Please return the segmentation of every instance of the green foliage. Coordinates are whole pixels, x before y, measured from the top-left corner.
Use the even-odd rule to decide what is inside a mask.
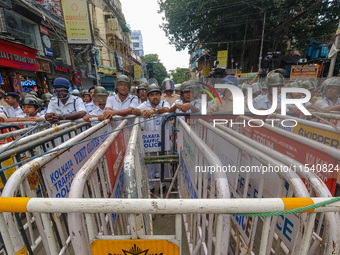
[[[153,66],[154,71],[153,76],[158,82],[160,84],[167,76],[168,78],[168,74],[165,67],[164,66],[160,61],[159,56],[156,54],[148,54],[144,56],[141,56],[141,61],[142,59],[143,64],[150,63],[154,63]],[[146,77],[150,78],[152,78],[147,76],[149,75],[145,75]]]
[[[231,58],[242,65],[243,71],[253,68],[256,70],[260,51],[264,11],[266,14],[263,53],[264,58],[268,51],[280,51],[285,54],[289,45],[302,52],[306,46],[306,42],[311,36],[318,42],[330,43],[338,24],[339,18],[340,1],[328,0],[243,0],[158,0],[160,11],[165,17],[162,27],[169,39],[171,44],[175,45],[177,50],[182,50],[187,47],[191,52],[195,51],[198,47],[202,47],[210,51],[210,55],[217,55],[217,51],[229,49],[229,62]]]
[[[189,71],[187,68],[176,68],[176,70],[170,70],[170,73],[175,84],[179,83],[183,83],[184,81],[188,80],[187,77],[187,75]]]

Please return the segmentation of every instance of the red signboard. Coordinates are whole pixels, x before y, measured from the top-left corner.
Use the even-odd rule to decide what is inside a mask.
[[[120,132],[118,136],[115,139],[106,152],[106,155],[109,172],[110,179],[111,185],[111,189],[113,189],[121,169],[124,161],[125,151],[124,133]]]
[[[21,69],[25,70],[36,71],[38,70],[38,67],[36,57],[36,50],[20,45],[16,44],[3,40],[0,39],[0,65],[17,69]]]
[[[42,33],[46,35],[49,35],[49,32],[47,28],[43,26],[40,26],[41,32]]]

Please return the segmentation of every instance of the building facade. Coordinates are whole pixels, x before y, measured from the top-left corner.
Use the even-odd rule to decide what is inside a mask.
[[[140,30],[132,30],[131,33],[131,46],[132,50],[136,55],[140,57],[140,56],[144,55],[143,44],[143,39],[142,34]]]

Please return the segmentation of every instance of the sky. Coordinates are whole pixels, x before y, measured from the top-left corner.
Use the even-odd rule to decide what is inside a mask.
[[[173,45],[170,45],[165,33],[159,26],[162,22],[162,15],[156,12],[160,9],[156,0],[120,0],[122,6],[122,10],[126,20],[127,24],[129,24],[132,30],[141,30],[143,41],[144,55],[151,54],[158,54],[160,61],[165,67],[167,71],[174,70],[178,67],[189,68],[189,59],[190,57],[187,50],[178,52]]]

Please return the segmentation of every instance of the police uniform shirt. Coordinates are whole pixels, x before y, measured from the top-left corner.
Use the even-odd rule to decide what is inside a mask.
[[[340,105],[340,98],[338,98],[337,102],[335,104],[327,98],[325,97],[321,98],[320,98],[315,102],[314,106],[318,107],[322,109],[328,107],[330,107],[336,105]]]
[[[24,117],[24,112],[22,110],[20,106],[19,106],[15,109],[14,110],[13,106],[10,106],[8,110],[9,116],[10,118],[19,117],[21,118]]]
[[[142,125],[142,129],[145,130],[151,131],[156,130],[161,130],[162,118],[163,117],[155,117],[157,118],[152,118],[145,120],[148,122],[140,123],[145,125]],[[147,101],[138,106],[137,109],[144,110],[149,110],[153,109],[153,108],[149,100],[147,100]],[[169,102],[165,100],[166,101],[161,100],[159,104],[156,107],[156,109],[164,107],[166,107],[170,108],[170,106]],[[166,127],[169,128],[169,122],[168,122]],[[142,121],[144,121],[144,118],[141,118]]]
[[[137,108],[138,104],[138,97],[133,95],[131,95],[129,94],[123,102],[120,99],[118,95],[113,95],[108,97],[107,100],[105,108],[109,108],[108,107],[115,111],[118,111],[128,109],[129,107],[136,108]]]
[[[95,107],[95,105],[92,100],[90,103],[84,103],[87,114],[89,114],[89,112],[93,110]]]
[[[70,95],[65,105],[56,97],[52,97],[48,106],[47,112],[45,113],[67,114],[84,111],[85,112],[86,112],[86,108],[85,107],[82,99],[76,96]]]
[[[176,94],[171,94],[171,95],[169,98],[165,93],[161,95],[161,99],[162,101],[166,100],[171,106],[176,100],[180,99],[180,95]]]
[[[45,115],[40,112],[41,113],[38,112],[35,117],[37,118],[40,117],[45,118]],[[28,115],[24,113],[25,114],[21,117],[19,118],[30,118],[30,116],[28,116]]]
[[[271,108],[272,107],[272,103],[269,101],[268,94],[264,95],[260,95],[258,96],[252,101],[253,105],[254,108],[257,109],[257,110],[262,108],[267,110]],[[277,105],[276,110],[281,109],[281,94],[279,94],[277,100]]]
[[[228,98],[224,97],[220,100],[222,101],[222,106],[219,101],[219,100],[216,99],[216,103],[218,104],[213,104],[208,108],[207,113],[220,112],[226,112],[233,111],[233,102],[232,98]]]
[[[4,113],[7,118],[9,118],[9,114],[7,112],[5,107],[1,105],[0,106],[0,113]]]
[[[105,110],[105,108],[102,110],[98,105],[97,107],[94,103],[93,105],[94,107],[92,109],[88,114],[88,115],[95,116],[99,116],[104,114]]]
[[[172,107],[176,104],[184,104],[182,100],[180,99],[176,100],[171,106]],[[176,108],[176,112],[179,113],[183,113],[181,110],[177,109]],[[191,109],[190,109],[185,113],[190,113],[191,111]]]

